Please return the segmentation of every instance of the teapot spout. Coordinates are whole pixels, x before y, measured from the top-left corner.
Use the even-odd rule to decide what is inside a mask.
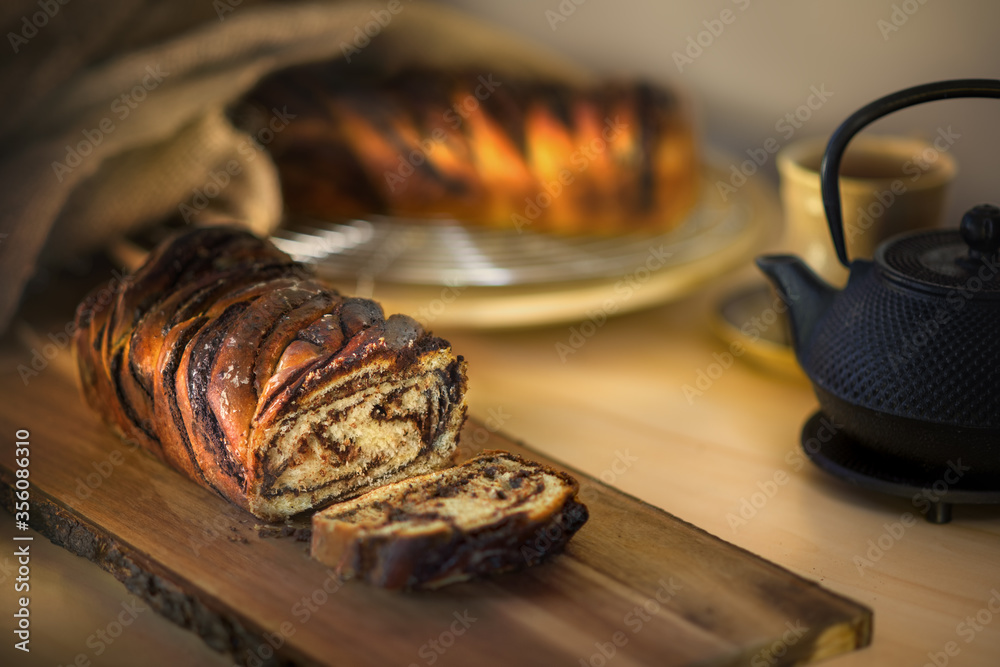
[[[769,255],[756,258],[756,265],[768,278],[783,301],[787,304],[793,344],[796,354],[800,359],[805,346],[809,343],[815,326],[829,307],[838,291],[823,280],[799,258],[791,255]]]

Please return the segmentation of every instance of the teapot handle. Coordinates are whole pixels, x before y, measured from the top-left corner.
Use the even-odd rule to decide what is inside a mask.
[[[873,101],[852,114],[831,135],[820,168],[821,189],[822,199],[834,246],[839,260],[845,267],[849,266],[842,216],[839,182],[841,158],[850,140],[863,128],[878,119],[900,109],[935,100],[967,97],[1000,98],[1000,80],[986,79],[962,79],[935,82],[904,89]]]

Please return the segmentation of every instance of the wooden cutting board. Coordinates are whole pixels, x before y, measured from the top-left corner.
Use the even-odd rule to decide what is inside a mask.
[[[429,593],[390,593],[355,582],[340,583],[325,566],[308,558],[307,543],[269,527],[115,437],[86,409],[65,369],[69,356],[61,354],[25,386],[13,364],[3,364],[0,387],[0,500],[12,511],[17,430],[30,431],[30,525],[60,545],[99,564],[164,616],[199,634],[212,649],[229,652],[236,664],[413,665],[608,665],[768,665],[802,663],[865,646],[871,639],[872,611],[576,471],[591,518],[562,553],[539,567]],[[464,457],[484,448],[504,449],[561,467],[523,445],[470,420],[463,435]]]

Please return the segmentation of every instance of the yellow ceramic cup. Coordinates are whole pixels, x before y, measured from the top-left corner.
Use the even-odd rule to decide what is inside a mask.
[[[954,160],[948,152],[951,145],[941,136],[928,141],[895,136],[861,135],[851,141],[843,157],[840,172],[840,190],[848,253],[849,258],[871,258],[877,245],[884,239],[904,231],[932,227],[939,223],[948,184],[953,180],[956,169]],[[785,241],[788,251],[800,256],[818,273],[833,284],[844,285],[848,273],[838,261],[830,236],[821,198],[819,168],[828,140],[825,136],[794,142],[781,151],[777,159],[781,198],[786,224]]]

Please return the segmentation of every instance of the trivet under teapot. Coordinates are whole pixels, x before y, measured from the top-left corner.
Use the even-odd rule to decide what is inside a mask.
[[[903,461],[865,446],[831,425],[836,424],[818,410],[804,425],[801,436],[802,450],[820,469],[852,485],[877,492],[910,499],[912,506],[932,523],[948,523],[951,519],[953,504],[1000,504],[1000,475],[976,474],[962,457],[958,457],[939,467],[930,467],[911,462]]]

